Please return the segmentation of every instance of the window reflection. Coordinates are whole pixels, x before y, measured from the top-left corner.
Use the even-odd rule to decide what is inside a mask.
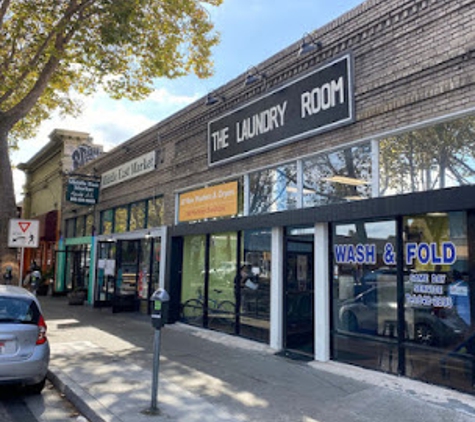
[[[380,196],[393,195],[412,192],[426,191],[470,184],[475,184],[475,117],[471,116],[448,122],[386,138],[380,142]]]
[[[112,232],[113,220],[114,212],[113,214],[113,209],[109,209],[102,212],[101,213],[101,234],[111,234]]]
[[[370,143],[316,156],[303,161],[303,168],[304,186],[303,195],[305,207],[318,206],[329,204],[365,199],[371,197],[371,147]]]
[[[114,230],[116,233],[120,233],[128,231],[127,230],[127,223],[128,211],[127,207],[120,207],[115,209],[114,218]]]
[[[405,322],[408,328],[409,340],[428,346],[439,347],[452,347],[459,343],[467,331],[470,324],[470,298],[467,269],[468,263],[465,213],[441,213],[407,217],[404,219],[405,259],[406,268],[410,273],[409,281],[405,287]]]
[[[250,174],[250,215],[295,209],[297,206],[297,167],[296,163],[291,163],[274,168],[260,171]]]
[[[161,226],[163,223],[163,215],[164,211],[163,202],[163,197],[159,197],[157,198],[149,199],[147,203],[147,208],[148,212],[147,217],[147,227],[149,228]]]
[[[130,216],[129,231],[141,229],[145,228],[145,201],[135,203],[131,204],[130,211]]]

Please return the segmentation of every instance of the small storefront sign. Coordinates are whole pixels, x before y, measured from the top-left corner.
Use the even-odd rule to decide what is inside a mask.
[[[346,54],[264,96],[209,123],[208,128],[208,157],[209,165],[219,164],[272,148],[350,123],[354,121],[353,66],[351,54]]]
[[[66,200],[80,205],[93,205],[97,204],[99,195],[100,182],[95,180],[91,180],[78,178],[68,178],[68,184],[66,194]]]
[[[179,195],[179,222],[193,221],[211,218],[230,216],[237,214],[238,206],[238,182],[234,181],[189,192]]]
[[[101,178],[101,189],[106,188],[142,175],[155,170],[156,154],[154,150],[113,169],[103,174]]]

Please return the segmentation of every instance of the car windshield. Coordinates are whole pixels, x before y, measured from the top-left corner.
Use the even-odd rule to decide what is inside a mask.
[[[34,301],[22,298],[8,297],[4,297],[0,296],[0,323],[4,323],[15,322],[37,324],[39,317],[39,311]]]

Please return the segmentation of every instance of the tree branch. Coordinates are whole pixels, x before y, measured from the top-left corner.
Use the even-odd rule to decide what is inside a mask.
[[[0,7],[0,30],[2,29],[5,16],[8,9],[10,5],[11,0],[1,0]]]
[[[31,70],[36,68],[44,52],[52,40],[56,37],[55,48],[56,48],[56,52],[60,54],[64,52],[64,46],[67,45],[67,42],[58,43],[57,41],[62,33],[62,29],[66,28],[66,24],[72,20],[72,18],[76,13],[81,14],[84,9],[95,2],[97,0],[86,0],[82,3],[78,5],[76,0],[72,0],[69,5],[69,6],[64,15],[54,27],[44,41],[39,47],[36,53],[25,68],[25,71],[16,79],[19,81],[25,80],[27,76],[31,71]],[[7,100],[15,92],[16,86],[6,91],[3,96],[0,97],[0,104]],[[68,37],[63,37],[69,42],[74,34],[72,30]]]

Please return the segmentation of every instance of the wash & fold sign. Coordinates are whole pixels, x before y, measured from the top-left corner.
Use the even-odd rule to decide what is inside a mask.
[[[453,242],[442,242],[439,249],[439,244],[434,242],[430,243],[419,243],[409,242],[405,244],[405,257],[407,265],[412,265],[417,262],[423,265],[429,264],[438,265],[452,265],[456,260],[456,248]],[[371,264],[373,265],[377,263],[377,248],[375,244],[358,244],[334,244],[334,254],[336,263],[341,264]],[[382,260],[387,265],[396,265],[394,244],[386,243],[383,249]]]

